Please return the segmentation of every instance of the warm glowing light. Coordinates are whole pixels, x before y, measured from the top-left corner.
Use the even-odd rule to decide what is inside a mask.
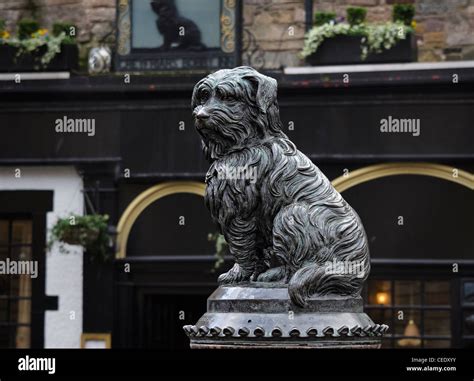
[[[389,296],[387,292],[380,292],[376,293],[376,300],[377,304],[384,305],[389,304]]]
[[[398,344],[401,346],[411,347],[415,347],[420,346],[422,340],[417,338],[421,336],[421,335],[418,327],[414,321],[414,320],[410,319],[404,331],[404,336],[408,336],[408,338],[406,338],[398,340]]]

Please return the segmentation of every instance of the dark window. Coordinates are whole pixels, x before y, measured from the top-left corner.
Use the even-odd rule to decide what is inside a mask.
[[[0,348],[29,348],[31,345],[31,316],[32,294],[32,279],[30,274],[22,274],[18,275],[6,273],[3,270],[0,276]],[[0,217],[0,259],[4,270],[11,269],[9,261],[31,261],[32,257],[32,220],[20,217]]]
[[[373,279],[368,281],[364,291],[365,309],[374,322],[380,324],[386,324],[390,326],[389,333],[384,337],[383,347],[408,348],[445,348],[451,346],[451,286],[450,281],[427,280],[387,280]]]
[[[141,318],[141,322],[144,332],[141,347],[165,350],[178,350],[189,349],[189,340],[183,333],[182,325],[193,324],[206,312],[206,302],[208,295],[178,295],[153,294],[144,296],[143,310],[144,314]]]

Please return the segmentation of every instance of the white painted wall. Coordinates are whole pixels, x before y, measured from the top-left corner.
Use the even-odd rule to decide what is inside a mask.
[[[82,317],[83,261],[82,249],[74,246],[74,250],[67,254],[60,253],[56,245],[46,256],[46,295],[58,296],[58,311],[45,311],[45,348],[79,348],[82,329]],[[54,191],[53,206],[53,211],[47,214],[47,229],[51,228],[58,217],[65,217],[72,213],[77,214],[83,214],[83,182],[74,167],[65,166],[57,167],[19,167],[21,174],[20,178],[15,177],[15,167],[0,167],[0,190],[49,190]],[[70,318],[74,315],[74,320]]]

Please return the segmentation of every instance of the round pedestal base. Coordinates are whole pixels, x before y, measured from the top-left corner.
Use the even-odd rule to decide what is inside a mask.
[[[251,284],[231,287],[219,287],[208,299],[208,310],[195,325],[183,327],[190,340],[190,348],[356,348],[380,348],[382,335],[387,331],[388,326],[376,324],[363,312],[362,299],[336,296],[312,297],[305,308],[296,307],[290,300],[286,286],[273,287]]]

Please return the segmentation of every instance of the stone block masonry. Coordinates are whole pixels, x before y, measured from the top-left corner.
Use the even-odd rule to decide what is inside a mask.
[[[314,0],[314,11],[334,11],[340,16],[345,16],[347,6],[362,6],[367,8],[367,20],[373,22],[390,21],[392,5],[396,3],[413,3],[416,7],[416,29],[419,46],[419,62],[474,59],[474,0],[340,0],[336,1],[322,0]],[[250,34],[254,40],[253,48],[258,49],[263,67],[267,69],[275,69],[287,66],[299,66],[305,64],[296,56],[303,44],[305,28],[305,0],[244,0],[243,21],[246,39]],[[116,0],[3,0],[0,4],[0,19],[6,20],[9,31],[14,30],[19,19],[34,16],[49,29],[54,21],[67,21],[76,24],[79,31],[78,40],[81,45],[81,55],[85,57],[89,48],[96,45],[107,37],[107,41],[113,44],[115,36],[115,22]]]
[[[7,29],[11,31],[15,31],[17,22],[23,18],[35,18],[45,27],[50,29],[53,23],[59,21],[70,22],[76,25],[78,29],[78,34],[77,39],[80,44],[81,57],[85,57],[90,47],[96,46],[101,41],[109,34],[108,41],[113,43],[114,37],[116,4],[116,0],[17,0],[13,1],[5,1],[0,4],[0,18],[6,21]]]

